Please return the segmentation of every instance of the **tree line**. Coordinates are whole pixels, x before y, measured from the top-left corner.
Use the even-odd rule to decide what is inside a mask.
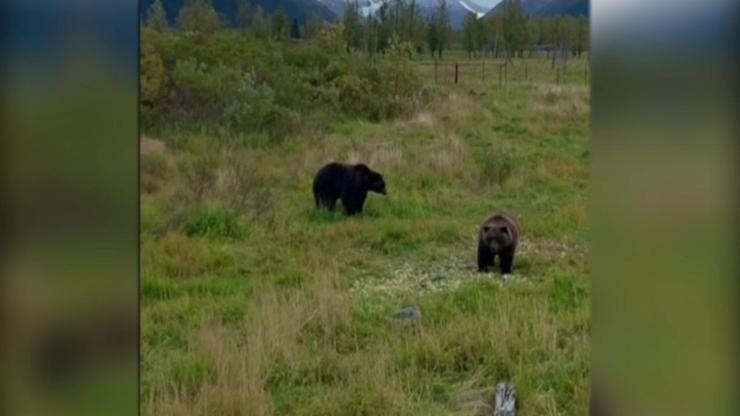
[[[175,24],[171,25],[167,18],[162,0],[155,0],[147,12],[147,18],[144,26],[159,32],[169,32],[175,30],[185,33],[190,33],[198,35],[210,35],[229,26],[225,17],[218,14],[210,0],[186,0],[178,13]],[[271,16],[260,6],[253,6],[249,0],[234,0],[236,4],[236,15],[234,19],[236,28],[257,38],[267,40],[286,40],[290,38],[301,38],[307,29],[305,24],[302,28],[297,19],[290,20],[284,9],[278,8]]]
[[[463,48],[470,56],[481,55],[488,53],[497,57],[521,57],[525,54],[539,51],[549,54],[556,52],[563,54],[569,53],[578,56],[589,49],[589,22],[587,17],[558,16],[552,17],[530,17],[525,15],[519,0],[506,2],[503,12],[486,19],[480,19],[470,12],[464,23],[461,35]]]
[[[270,15],[245,0],[240,0],[235,19],[227,26],[208,0],[190,0],[185,2],[172,25],[168,22],[161,0],[155,0],[140,31],[140,104],[143,129],[154,134],[168,129],[206,131],[220,137],[236,137],[260,145],[279,141],[296,134],[322,130],[332,121],[344,118],[377,121],[411,113],[428,97],[421,94],[422,82],[408,56],[413,53],[413,46],[392,34],[382,60],[372,61],[371,57],[353,48],[348,52],[342,25],[329,23],[312,18],[300,25],[294,18],[291,22],[284,11],[278,10]]]
[[[425,13],[418,0],[386,0],[372,13],[364,14],[358,0],[351,0],[346,3],[344,14],[338,23],[341,27],[346,51],[361,51],[372,57],[386,54],[394,38],[410,45],[410,53],[425,54],[440,58],[447,49],[462,48],[470,57],[487,55],[512,58],[539,51],[549,55],[554,52],[577,55],[589,49],[589,23],[586,17],[557,16],[553,17],[527,17],[519,0],[507,1],[503,13],[484,19],[470,13],[459,31],[451,28],[449,0],[438,0],[432,13]],[[316,15],[309,16],[305,22],[299,23],[297,19],[290,20],[285,11],[279,8],[270,16],[259,6],[253,6],[249,0],[234,0],[237,4],[234,22],[237,30],[262,40],[312,39],[319,36],[330,24]],[[227,26],[225,18],[217,13],[209,0],[186,0],[179,12],[174,27],[169,24],[161,0],[155,0],[147,14],[146,26],[160,32],[175,30],[186,33],[211,34]]]

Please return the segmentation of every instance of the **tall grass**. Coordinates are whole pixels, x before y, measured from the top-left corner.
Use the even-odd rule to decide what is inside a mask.
[[[491,86],[484,97],[470,95],[467,87],[435,86],[427,79],[431,104],[404,118],[379,122],[339,119],[327,126],[325,134],[296,133],[268,146],[234,142],[200,133],[171,131],[142,148],[142,207],[142,412],[151,415],[437,415],[486,413],[496,381],[510,381],[518,388],[521,415],[585,415],[588,401],[589,345],[589,224],[585,209],[589,174],[588,89],[519,83],[500,90]],[[314,209],[310,185],[315,171],[328,160],[362,161],[385,174],[389,195],[369,195],[364,214],[356,218]],[[476,229],[489,213],[502,208],[518,215],[523,231],[512,280],[504,282],[498,274],[480,276],[475,269]],[[419,305],[423,313],[419,327],[399,325],[391,319],[393,312],[407,305]]]

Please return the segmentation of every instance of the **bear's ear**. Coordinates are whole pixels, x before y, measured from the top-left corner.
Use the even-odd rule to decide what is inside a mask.
[[[369,167],[363,163],[360,163],[356,165],[355,164],[355,168],[360,171],[364,173],[369,173],[370,171]]]

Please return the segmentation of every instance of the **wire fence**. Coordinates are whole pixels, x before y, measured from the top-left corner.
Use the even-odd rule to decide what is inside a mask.
[[[590,61],[586,58],[576,58],[560,61],[542,58],[524,58],[511,60],[497,59],[477,59],[465,61],[444,61],[440,60],[418,61],[415,64],[420,75],[425,79],[436,84],[456,84],[460,85],[491,84],[502,86],[512,83],[580,84],[589,85],[590,81]]]

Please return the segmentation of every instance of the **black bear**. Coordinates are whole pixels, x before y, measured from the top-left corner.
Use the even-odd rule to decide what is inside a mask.
[[[480,227],[478,247],[478,265],[479,271],[484,272],[489,270],[489,267],[493,266],[496,255],[499,255],[500,267],[501,274],[506,274],[511,273],[515,251],[518,243],[520,232],[518,221],[512,215],[502,212],[497,212],[486,219]]]
[[[326,165],[319,170],[314,178],[313,189],[316,207],[325,207],[333,212],[337,199],[341,199],[347,215],[353,215],[362,212],[365,200],[369,191],[385,195],[386,187],[383,177],[380,173],[374,171],[364,164],[355,165],[333,162]]]

